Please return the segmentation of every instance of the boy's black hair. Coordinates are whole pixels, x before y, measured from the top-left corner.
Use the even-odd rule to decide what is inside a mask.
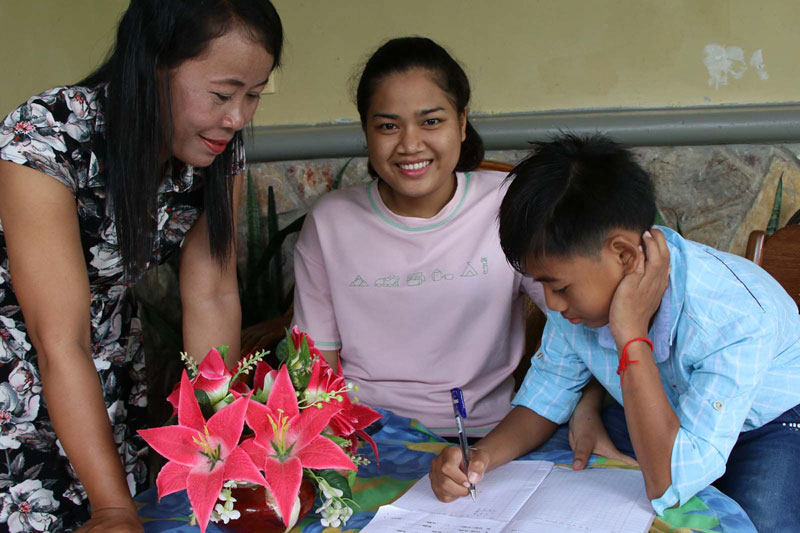
[[[233,29],[243,29],[275,59],[273,69],[279,67],[283,46],[283,30],[279,15],[269,0],[132,0],[118,25],[116,44],[101,67],[77,84],[98,89],[105,88],[104,117],[106,134],[105,163],[105,192],[113,210],[118,242],[126,277],[133,281],[146,269],[156,237],[157,192],[163,177],[161,154],[171,147],[172,120],[169,102],[169,70],[204,53],[211,41]],[[234,150],[241,140],[241,132],[237,132],[226,148],[203,173],[204,212],[207,216],[210,250],[220,263],[230,256],[233,246],[233,169],[236,156]],[[162,83],[158,73],[162,71],[166,73]]]
[[[385,43],[374,52],[365,65],[356,90],[356,103],[363,129],[366,127],[367,115],[374,92],[379,82],[389,75],[408,71],[414,68],[421,68],[430,72],[432,80],[447,96],[459,114],[466,112],[471,93],[469,81],[463,69],[448,53],[444,48],[429,38],[419,37],[404,37],[392,39]],[[483,160],[484,148],[482,138],[467,119],[465,140],[461,143],[461,152],[455,170],[462,172],[474,170]],[[368,163],[368,169],[371,176],[378,177],[372,166]]]
[[[533,153],[517,165],[508,176],[512,181],[502,202],[498,218],[501,246],[510,264],[522,273],[527,260],[551,256],[563,257],[574,254],[591,255],[599,251],[609,231],[616,229],[626,229],[642,233],[653,225],[656,215],[655,191],[650,175],[635,161],[632,153],[606,136],[598,134],[587,136],[563,134],[548,142],[533,142]]]

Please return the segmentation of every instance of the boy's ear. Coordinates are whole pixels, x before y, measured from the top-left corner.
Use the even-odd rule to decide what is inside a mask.
[[[622,268],[625,275],[633,272],[637,265],[638,253],[640,242],[633,239],[631,235],[620,233],[610,235],[607,245]]]
[[[466,110],[460,114],[459,119],[459,123],[461,131],[461,142],[464,142],[466,139],[466,129],[467,119]]]

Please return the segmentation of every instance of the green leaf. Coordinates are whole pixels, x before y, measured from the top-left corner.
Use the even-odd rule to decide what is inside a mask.
[[[260,274],[257,266],[260,262],[260,251],[264,246],[262,242],[260,214],[257,195],[252,175],[248,168],[247,177],[247,197],[246,208],[247,230],[247,248],[246,271],[241,283],[240,299],[242,310],[242,326],[246,327],[258,321],[258,317],[260,313],[260,303],[258,297],[258,290]]]
[[[310,366],[312,359],[309,346],[307,341],[307,337],[303,334],[300,350],[300,356],[303,366]]]
[[[293,354],[294,353],[290,330],[287,327],[286,332],[286,337],[280,341],[275,350],[276,356],[281,363],[286,363]]]
[[[262,389],[258,389],[251,397],[251,399],[262,404],[266,404],[269,396],[269,391]]]
[[[226,359],[229,347],[227,346],[229,345],[221,345],[217,347],[216,348],[218,352],[219,352],[223,359],[224,360]]]
[[[766,235],[773,235],[779,226],[780,214],[782,206],[783,172],[779,179],[778,185],[777,185],[770,218],[766,230]]]
[[[300,349],[298,353],[299,367],[296,371],[292,372],[292,380],[297,390],[304,390],[307,388],[310,377],[310,372],[312,359],[306,336],[303,337]]]
[[[660,211],[660,210],[657,209],[656,213],[655,222],[654,220],[655,225],[663,226],[667,225]]]
[[[247,194],[246,213],[248,233],[247,238],[247,255],[245,275],[240,280],[240,298],[242,309],[242,326],[244,327],[283,315],[293,303],[293,288],[284,291],[282,269],[283,265],[282,246],[288,236],[299,231],[302,227],[306,215],[302,215],[280,230],[278,223],[278,215],[274,190],[271,186],[267,188],[266,240],[261,231],[261,220],[254,180],[249,169],[247,175]],[[339,188],[345,171],[351,162],[352,157],[338,170],[331,184],[331,190]]]
[[[335,176],[332,182],[331,186],[331,190],[336,190],[340,185],[344,174],[346,169],[349,165],[352,162],[353,158],[349,158],[345,163],[339,170]]]
[[[268,201],[267,218],[268,240],[269,241],[273,240],[278,234],[278,216],[273,186],[268,186]]]
[[[248,270],[248,274],[252,273],[251,267],[255,265],[258,250],[261,246],[260,223],[260,215],[258,201],[253,178],[249,168],[247,174],[247,189],[246,208],[247,232],[247,245],[248,259],[247,264]]]
[[[342,498],[352,499],[352,494],[350,486],[346,478],[333,469],[325,469],[323,470],[316,471],[316,475],[322,478],[332,487],[343,491]]]
[[[210,400],[208,396],[205,391],[199,390],[194,390],[194,393],[199,405],[201,412],[206,419],[210,418],[214,414],[214,410]]]
[[[260,280],[264,291],[269,290],[278,293],[283,292],[283,287],[274,281],[274,274],[276,273],[275,266],[280,266],[282,262],[281,248],[283,243],[288,236],[299,231],[302,227],[306,215],[302,215],[285,227],[277,232],[273,239],[272,237],[261,255],[258,262],[255,267],[255,271],[260,273]],[[282,315],[288,308],[291,304],[291,300],[292,292],[290,291],[287,297],[276,297],[274,301],[280,300],[280,304],[279,309],[266,312],[262,307],[260,320]]]
[[[344,447],[350,444],[349,439],[331,434],[325,433],[324,432],[324,436],[334,442],[337,446]]]

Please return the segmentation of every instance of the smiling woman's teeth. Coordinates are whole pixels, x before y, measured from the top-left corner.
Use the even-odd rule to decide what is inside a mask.
[[[406,170],[418,170],[423,168],[429,165],[431,161],[423,161],[425,162],[421,162],[409,164],[399,164],[398,166],[403,169]]]

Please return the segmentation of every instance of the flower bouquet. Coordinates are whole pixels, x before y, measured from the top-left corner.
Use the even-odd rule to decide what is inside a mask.
[[[183,372],[180,383],[168,398],[176,409],[176,424],[139,431],[145,441],[168,461],[159,474],[156,481],[159,498],[186,488],[195,521],[204,533],[209,521],[228,523],[243,517],[235,503],[244,499],[252,501],[253,488],[258,488],[268,506],[288,530],[299,519],[301,486],[311,485],[322,503],[318,509],[324,526],[341,526],[352,514],[351,484],[358,466],[367,462],[358,453],[359,439],[368,442],[378,457],[375,442],[362,430],[382,416],[375,411],[350,399],[351,386],[345,383],[340,364],[336,372],[327,364],[309,336],[294,326],[276,352],[281,363],[277,371],[262,360],[266,351],[246,356],[232,372],[223,364],[224,350],[212,349],[198,366],[185,354],[181,355],[189,370]],[[239,379],[255,369],[252,389]]]

